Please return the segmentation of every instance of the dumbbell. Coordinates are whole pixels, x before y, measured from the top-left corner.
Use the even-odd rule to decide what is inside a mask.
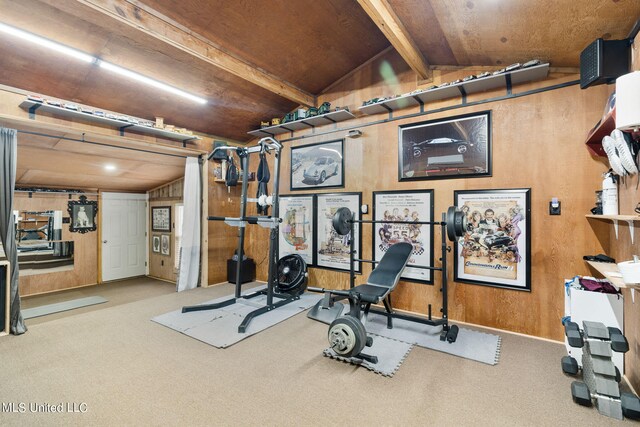
[[[590,407],[592,406],[591,394],[586,384],[582,382],[578,381],[573,381],[571,384],[571,390],[573,401],[578,404],[583,406]]]
[[[584,344],[583,338],[580,332],[578,324],[574,322],[567,322],[565,325],[565,334],[567,338],[568,342],[571,347],[578,348],[582,348]]]
[[[562,357],[561,362],[562,371],[567,374],[572,375],[577,375],[579,368],[577,361],[574,357],[569,356],[566,356]]]
[[[635,395],[627,392],[623,392],[620,397],[623,414],[626,417],[635,420],[640,420],[640,399]]]
[[[626,338],[618,328],[612,327],[608,327],[610,337],[611,345],[611,349],[616,352],[620,352],[624,353],[629,350],[629,346],[628,342]]]

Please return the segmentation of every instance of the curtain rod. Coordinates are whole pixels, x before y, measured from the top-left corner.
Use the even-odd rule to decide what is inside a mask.
[[[38,132],[34,132],[21,130],[17,130],[17,132],[25,134],[45,137],[66,140],[74,142],[78,142],[85,143],[102,146],[113,148],[123,149],[135,151],[148,153],[158,155],[175,157],[182,158],[187,158],[191,156],[165,153],[161,153],[137,148],[112,145],[84,139],[84,137],[81,139],[71,138],[63,136],[53,135]]]
[[[15,189],[14,192],[17,193],[34,193],[38,194],[57,195],[63,195],[92,196],[97,196],[100,194],[98,193],[76,192],[70,191],[55,191],[33,190]]]

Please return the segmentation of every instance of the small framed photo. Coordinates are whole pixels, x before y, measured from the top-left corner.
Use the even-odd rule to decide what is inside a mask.
[[[298,190],[305,190],[317,188],[333,188],[344,187],[344,159],[343,155],[344,139],[319,143],[295,147],[291,147],[291,164],[290,187],[291,191]]]
[[[171,206],[163,206],[161,207],[151,207],[152,217],[152,231],[164,231],[171,232]]]
[[[160,253],[161,242],[160,241],[160,236],[156,235],[155,235],[153,236],[152,237],[152,251],[155,253]]]
[[[170,254],[170,235],[166,234],[162,234],[164,235],[161,235],[161,254],[169,256]]]
[[[475,113],[399,126],[398,167],[399,181],[462,178],[491,176],[491,111]]]
[[[459,282],[519,290],[531,291],[531,269],[530,265],[531,245],[530,225],[531,227],[530,188],[518,189],[467,190],[454,192],[454,204],[467,215],[468,222],[466,234],[455,244],[454,261],[454,280]]]
[[[73,232],[85,233],[97,230],[96,223],[96,215],[98,210],[97,201],[88,201],[86,196],[80,196],[78,201],[69,201],[67,210],[70,216],[70,231]]]

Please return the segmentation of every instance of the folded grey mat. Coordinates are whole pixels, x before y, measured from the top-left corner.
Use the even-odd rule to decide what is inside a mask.
[[[81,298],[68,301],[40,306],[27,309],[22,309],[21,312],[24,319],[34,318],[51,314],[70,310],[83,307],[107,302],[108,300],[100,296],[93,296],[91,297]]]
[[[324,350],[323,355],[335,359],[348,363],[365,367],[367,369],[384,376],[391,377],[399,368],[413,347],[412,344],[380,336],[373,336],[373,347],[365,347],[364,353],[369,355],[378,357],[378,363],[374,364],[365,360],[354,358],[346,358],[338,355],[333,349],[329,348]]]
[[[210,345],[220,348],[228,347],[248,337],[266,329],[291,317],[311,307],[322,298],[321,294],[304,293],[298,300],[253,318],[249,324],[245,333],[238,333],[238,328],[247,314],[258,308],[266,306],[266,296],[262,295],[249,299],[239,299],[233,304],[219,309],[182,313],[180,309],[152,318],[151,320]],[[210,304],[227,300],[233,296],[229,296],[207,301],[201,304]],[[245,295],[265,288],[262,286],[245,291]],[[274,298],[274,302],[280,301],[278,298]]]
[[[452,344],[445,341],[440,341],[440,333],[443,327],[436,327],[400,319],[393,319],[393,329],[386,329],[386,317],[372,313],[369,314],[366,326],[367,332],[424,347],[492,365],[497,364],[499,360],[501,341],[500,336],[476,331],[460,327],[456,341]]]

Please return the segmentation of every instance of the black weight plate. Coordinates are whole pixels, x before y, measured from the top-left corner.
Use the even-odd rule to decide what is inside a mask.
[[[340,235],[346,235],[350,232],[351,226],[350,222],[352,221],[353,215],[349,208],[345,207],[340,207],[336,212],[333,217],[332,224],[335,231]]]
[[[343,316],[334,320],[331,324],[328,333],[328,338],[329,344],[338,355],[345,357],[350,357],[358,355],[365,347],[367,337],[365,329],[360,320],[350,316]],[[337,334],[343,338],[342,347],[334,346],[333,339],[333,334]]]
[[[447,211],[446,220],[446,224],[447,236],[450,241],[456,241],[458,237],[463,236],[466,230],[467,224],[467,218],[465,214],[454,206],[450,206]]]

